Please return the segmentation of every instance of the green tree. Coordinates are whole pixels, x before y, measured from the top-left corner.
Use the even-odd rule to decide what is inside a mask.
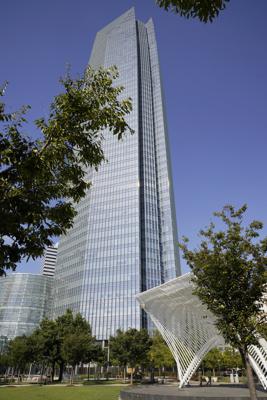
[[[45,319],[40,322],[40,327],[38,328],[29,336],[28,341],[30,347],[34,358],[34,361],[41,364],[43,369],[45,365],[51,366],[51,376],[52,382],[54,379],[55,369],[56,363],[62,362],[61,350],[62,342],[62,338],[59,333],[58,325],[57,325],[56,321]]]
[[[156,2],[160,7],[165,9],[166,11],[170,11],[178,14],[183,17],[188,18],[197,18],[201,21],[206,23],[211,22],[218,16],[219,12],[226,8],[226,4],[230,0],[156,0]]]
[[[41,130],[42,139],[32,140],[21,133],[23,125],[26,121],[25,114],[29,107],[25,107],[15,114],[6,113],[4,103],[0,103],[0,261],[0,275],[4,275],[7,269],[15,270],[18,262],[24,257],[37,257],[42,255],[45,247],[52,244],[52,237],[64,234],[71,226],[75,213],[75,204],[83,197],[90,186],[86,172],[90,168],[97,168],[105,159],[102,147],[103,130],[107,129],[120,140],[126,131],[131,131],[124,117],[131,111],[131,99],[118,100],[124,89],[120,86],[115,86],[114,81],[119,75],[114,67],[108,70],[100,69],[95,71],[88,67],[83,78],[74,80],[69,76],[61,80],[64,92],[55,97],[51,105],[48,119],[40,118],[35,123],[37,128]],[[0,95],[4,94],[3,88]]]
[[[62,347],[61,351],[63,360],[72,366],[71,384],[73,380],[73,374],[75,366],[80,363],[87,363],[91,361],[97,361],[97,359],[100,355],[98,349],[99,347],[96,343],[95,337],[93,337],[91,332],[91,328],[89,324],[80,314],[76,314],[74,318],[71,326],[69,330],[65,334],[63,338]]]
[[[10,341],[8,345],[7,355],[7,359],[9,363],[10,366],[12,366],[19,376],[24,370],[27,364],[30,363],[33,359],[33,355],[31,349],[29,345],[28,337],[24,335],[23,336],[19,336]]]
[[[151,347],[149,351],[149,359],[151,363],[152,370],[153,372],[154,367],[159,369],[159,375],[161,375],[161,372],[164,367],[170,367],[174,365],[175,365],[175,361],[169,349],[164,340],[158,331],[157,330],[152,338],[152,343]],[[153,375],[152,377],[152,382],[153,380]]]
[[[81,362],[85,363],[88,359],[88,354],[90,350],[90,345],[91,337],[85,333],[71,333],[67,335],[64,339],[62,347],[62,355],[66,363],[72,366],[72,369],[70,383],[73,383],[73,378],[74,370],[75,366]]]
[[[248,355],[248,346],[258,344],[259,330],[262,325],[266,324],[266,315],[263,311],[264,293],[266,289],[267,247],[267,238],[259,240],[259,231],[264,227],[260,221],[252,221],[248,226],[244,227],[243,219],[247,206],[245,205],[236,211],[232,205],[226,205],[221,212],[214,213],[215,216],[219,217],[226,226],[225,230],[215,230],[214,222],[204,230],[200,230],[200,235],[204,238],[200,245],[199,249],[192,251],[188,249],[188,239],[184,238],[184,242],[180,246],[183,251],[184,257],[191,268],[194,275],[195,293],[215,316],[217,320],[216,325],[226,341],[239,351],[246,370],[251,399],[256,399],[256,393],[251,366]]]
[[[147,363],[149,359],[148,355],[151,345],[151,340],[146,330],[142,329],[139,331],[135,329],[131,328],[125,332],[118,330],[116,336],[110,338],[110,355],[112,360],[123,366],[125,371],[127,364],[131,369],[131,385],[133,382],[133,371],[137,366],[141,366]]]
[[[223,363],[223,356],[222,351],[221,351],[217,348],[213,348],[215,349],[210,350],[207,354],[203,360],[203,363],[204,367],[213,371],[213,376],[217,375],[215,373],[216,368],[217,369],[220,369]]]
[[[227,369],[241,368],[242,366],[242,360],[240,355],[238,351],[232,348],[227,348],[222,354],[222,364],[226,370]]]
[[[31,356],[31,360],[42,366],[42,372],[47,367],[51,367],[51,377],[53,382],[56,364],[60,369],[59,378],[61,382],[65,364],[68,363],[73,366],[82,362],[98,361],[100,349],[95,339],[92,335],[90,325],[79,313],[74,315],[71,310],[67,310],[63,315],[54,320],[45,319],[41,321],[40,325],[27,339],[27,344],[29,352]]]
[[[74,361],[77,365],[80,361],[81,362],[97,361],[97,346],[95,338],[91,333],[91,329],[89,323],[84,319],[80,313],[73,315],[72,310],[67,310],[65,314],[59,317],[55,320],[57,327],[60,344],[58,362],[60,369],[59,379],[61,382],[62,378],[65,364],[69,363],[73,366]],[[85,354],[81,355],[76,345],[72,348],[68,349],[68,344],[73,343],[75,336],[78,342],[82,348]],[[85,344],[87,339],[87,345]],[[77,359],[82,356],[82,358]]]
[[[9,357],[7,353],[0,353],[0,375],[3,375],[6,371],[8,367],[10,364],[10,362]]]
[[[124,375],[124,379],[125,381],[126,373],[126,369],[128,361],[128,348],[126,348],[126,338],[125,334],[122,330],[118,329],[116,333],[116,336],[111,336],[109,341],[110,353],[110,357],[111,361],[114,365],[118,365],[123,368]]]

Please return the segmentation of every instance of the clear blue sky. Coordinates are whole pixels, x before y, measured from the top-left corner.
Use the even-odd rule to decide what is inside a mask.
[[[267,225],[267,186],[266,182],[267,126],[267,26],[266,22],[267,0],[232,0],[214,23],[206,25],[194,20],[187,20],[159,9],[152,0],[105,0],[99,1],[77,0],[48,0],[44,1],[28,0],[11,0],[2,2],[0,31],[1,45],[0,73],[1,81],[10,81],[6,101],[13,110],[23,104],[29,104],[33,107],[29,115],[30,120],[47,114],[49,104],[55,94],[59,92],[58,78],[63,75],[67,64],[71,64],[74,73],[82,73],[88,61],[95,35],[98,30],[132,6],[136,8],[137,17],[144,21],[152,16],[155,24],[166,100],[172,160],[176,208],[179,236],[185,235],[190,238],[193,248],[200,241],[196,233],[209,222],[213,211],[221,209],[224,204],[229,203],[239,206],[245,202],[249,204],[248,217],[260,219]],[[40,261],[21,265],[17,272],[39,272]],[[35,136],[30,123],[28,134]],[[182,263],[184,272],[187,267]]]

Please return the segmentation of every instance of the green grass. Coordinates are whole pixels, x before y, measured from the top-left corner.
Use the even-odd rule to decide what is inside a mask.
[[[95,386],[77,387],[67,387],[59,386],[55,387],[51,386],[42,386],[18,387],[10,387],[0,388],[0,400],[117,400],[121,388],[118,386],[114,387],[110,386],[99,386]]]

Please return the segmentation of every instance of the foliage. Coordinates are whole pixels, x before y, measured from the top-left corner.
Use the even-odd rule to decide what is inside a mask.
[[[101,354],[101,350],[95,339],[92,335],[89,323],[79,314],[73,315],[72,311],[67,310],[65,314],[59,317],[55,320],[44,319],[36,330],[28,337],[24,336],[18,337],[11,341],[9,344],[7,355],[8,359],[8,364],[15,367],[23,369],[28,362],[35,362],[45,366],[50,366],[52,369],[52,380],[54,376],[55,365],[59,364],[61,371],[61,379],[64,365],[66,363],[74,365],[84,362],[97,361]]]
[[[0,375],[3,375],[5,372],[9,364],[9,358],[7,354],[3,353],[1,354],[0,355]]]
[[[28,342],[34,357],[34,361],[43,365],[47,365],[52,367],[52,379],[53,381],[54,375],[55,364],[62,360],[61,353],[61,342],[62,340],[59,334],[59,330],[56,321],[45,319],[40,323],[40,327],[35,330],[28,338]]]
[[[217,325],[227,342],[236,348],[241,347],[245,349],[252,344],[257,344],[257,332],[260,326],[266,323],[266,316],[262,309],[264,299],[263,296],[267,282],[265,273],[267,266],[267,237],[255,244],[253,240],[259,237],[258,231],[262,229],[263,225],[260,221],[254,221],[246,228],[242,227],[243,215],[248,207],[244,206],[237,211],[231,206],[225,206],[222,211],[213,214],[221,219],[228,226],[226,231],[220,230],[216,232],[213,222],[206,230],[201,230],[200,235],[205,239],[201,242],[199,250],[192,251],[187,248],[187,240],[180,246],[184,253],[184,257],[190,266],[194,274],[195,292],[214,314],[217,318]]]
[[[81,334],[77,335],[76,333],[72,333],[67,335],[64,339],[63,343],[62,350],[63,357],[66,362],[74,367],[77,364],[81,363],[86,363],[88,358],[88,354],[90,350],[90,337],[85,334]]]
[[[260,336],[264,338],[267,342],[267,324],[263,324],[259,326],[258,329]]]
[[[107,129],[119,139],[130,129],[124,117],[131,111],[131,99],[118,100],[124,89],[120,86],[114,86],[113,82],[119,75],[114,67],[108,70],[100,69],[96,71],[88,68],[83,78],[75,80],[68,76],[61,80],[64,92],[55,97],[51,105],[48,119],[40,118],[35,123],[42,133],[42,139],[32,140],[21,133],[22,127],[26,121],[25,114],[29,107],[25,107],[16,113],[6,113],[4,103],[0,103],[0,275],[4,275],[7,269],[15,270],[18,262],[24,257],[37,257],[42,255],[45,247],[52,244],[52,237],[65,233],[71,227],[75,213],[75,204],[84,196],[90,185],[86,178],[88,168],[97,168],[105,159],[102,147],[103,130]],[[3,88],[0,95],[4,94]]]
[[[168,347],[162,337],[158,331],[157,330],[152,339],[152,343],[151,347],[149,351],[149,358],[153,365],[158,368],[166,367],[170,367],[176,364],[174,359]]]
[[[209,369],[214,371],[217,370],[237,368],[241,368],[242,366],[242,361],[240,355],[238,351],[230,347],[228,347],[223,351],[217,348],[214,348],[207,353],[202,362],[203,365],[205,369]]]
[[[200,245],[199,249],[193,251],[188,249],[188,239],[184,238],[184,242],[180,246],[184,252],[184,257],[191,268],[194,275],[193,281],[195,285],[194,292],[215,316],[217,320],[216,325],[226,341],[239,350],[243,363],[246,367],[249,384],[253,385],[253,378],[248,356],[248,345],[258,345],[258,332],[261,326],[266,325],[266,315],[263,311],[264,293],[266,289],[267,278],[266,274],[267,262],[267,238],[259,240],[259,231],[264,227],[261,221],[252,221],[247,227],[243,227],[243,220],[247,205],[245,205],[236,211],[232,205],[226,205],[221,212],[214,213],[215,216],[219,217],[226,226],[226,230],[216,230],[213,222],[204,230],[200,230],[200,235],[204,238]],[[256,393],[251,385],[251,396],[255,399]]]
[[[226,4],[230,0],[156,0],[156,2],[159,6],[159,7],[163,8],[167,11],[171,11],[178,14],[183,17],[190,18],[197,18],[201,21],[206,23],[211,22],[216,18],[221,10],[225,9]]]
[[[17,337],[10,341],[8,345],[8,350],[6,355],[7,359],[9,365],[15,368],[18,372],[23,369],[27,363],[32,361],[33,360],[33,356],[32,351],[29,345],[29,341],[27,336],[23,335],[24,336]]]
[[[96,361],[101,355],[100,346],[96,342],[95,337],[93,337],[91,333],[91,329],[89,324],[80,314],[76,314],[76,316],[74,317],[71,325],[65,333],[63,337],[62,344],[61,352],[63,360],[73,366],[73,367],[81,362],[84,363],[88,363],[93,360]]]
[[[222,364],[221,364],[225,369],[230,368],[241,368],[242,366],[242,361],[239,352],[232,348],[227,348],[222,354]]]
[[[118,329],[116,336],[110,338],[110,358],[120,365],[124,367],[127,365],[132,368],[132,370],[138,366],[145,365],[148,361],[148,355],[151,345],[151,340],[147,332],[144,328],[139,331],[135,329],[131,328],[124,332]],[[131,373],[131,382],[133,377],[133,373]]]
[[[118,329],[116,335],[117,336],[111,336],[109,341],[110,351],[110,357],[114,365],[119,365],[125,367],[127,366],[128,360],[129,359],[128,352],[128,348],[125,346],[127,345],[126,340],[125,332],[121,331],[123,330]]]
[[[221,367],[219,366],[222,366],[223,354],[218,348],[212,348],[214,349],[210,350],[204,358],[202,362],[205,368],[215,371],[214,370]]]
[[[96,342],[95,337],[92,336],[89,323],[79,313],[74,316],[71,310],[67,310],[66,313],[59,317],[54,321],[43,321],[40,327],[41,334],[49,340],[52,336],[46,328],[49,324],[54,323],[54,329],[53,342],[54,346],[50,346],[50,350],[47,351],[54,356],[51,362],[58,362],[63,370],[64,363],[68,363],[73,366],[82,362],[97,361],[99,355],[95,349],[99,347]]]

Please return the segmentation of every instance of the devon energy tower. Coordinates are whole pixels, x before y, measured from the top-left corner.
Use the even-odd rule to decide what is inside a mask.
[[[115,84],[125,86],[123,96],[132,98],[133,110],[126,120],[135,131],[133,135],[128,134],[124,140],[119,141],[107,132],[103,147],[108,163],[104,163],[97,172],[89,172],[89,178],[94,184],[77,207],[78,212],[72,229],[60,240],[55,275],[55,294],[54,317],[63,314],[67,308],[80,313],[90,322],[93,333],[100,340],[105,340],[118,329],[126,330],[131,327],[139,329],[147,326],[147,318],[140,308],[135,298],[137,293],[158,285],[180,275],[177,242],[177,233],[168,142],[156,41],[152,19],[146,23],[136,20],[134,9],[132,8],[98,32],[96,36],[89,64],[95,68],[116,65],[119,71],[119,78]]]

